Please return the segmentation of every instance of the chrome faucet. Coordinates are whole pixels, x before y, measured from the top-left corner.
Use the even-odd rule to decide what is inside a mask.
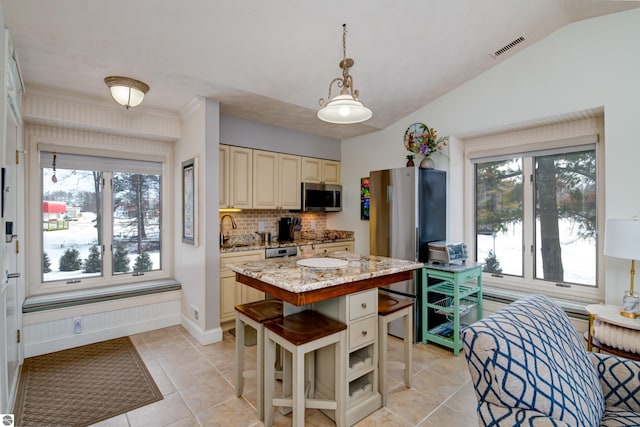
[[[229,238],[225,238],[224,236],[223,223],[225,218],[228,217],[231,219],[232,229],[237,229],[237,225],[233,216],[229,214],[226,214],[221,217],[220,222],[220,243],[221,247]]]

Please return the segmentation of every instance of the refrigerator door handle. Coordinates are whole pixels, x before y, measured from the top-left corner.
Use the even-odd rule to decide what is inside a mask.
[[[416,227],[415,232],[415,261],[419,261],[419,231],[418,227]]]
[[[387,186],[387,202],[390,203],[393,201],[393,187],[391,186]]]

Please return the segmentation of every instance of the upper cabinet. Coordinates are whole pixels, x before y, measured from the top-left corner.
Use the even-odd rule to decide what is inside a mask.
[[[219,145],[219,184],[220,182],[219,191],[219,208],[230,208],[230,176],[229,169],[230,163],[229,159],[230,151],[230,147],[226,145]]]
[[[334,184],[340,184],[340,162],[314,158],[302,157],[302,182]]]
[[[253,150],[253,208],[258,209],[301,209],[301,158],[298,156],[258,150]]]
[[[301,168],[302,160],[300,156],[285,154],[278,154],[279,166],[279,180],[278,189],[280,209],[288,209],[295,210],[301,208]]]
[[[253,207],[252,203],[253,185],[252,178],[253,158],[251,149],[232,146],[219,145],[219,182],[220,186],[219,193],[219,208],[236,208],[247,209]]]
[[[219,208],[301,210],[301,182],[310,182],[340,184],[340,162],[238,147],[225,145],[219,145]]]

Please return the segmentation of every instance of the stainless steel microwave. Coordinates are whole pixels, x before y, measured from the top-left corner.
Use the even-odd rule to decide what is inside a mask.
[[[342,186],[333,184],[306,183],[302,183],[302,211],[319,212],[337,212],[342,210],[342,202],[341,198],[342,194]]]

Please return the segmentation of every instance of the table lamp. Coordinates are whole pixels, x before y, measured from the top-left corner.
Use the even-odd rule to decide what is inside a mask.
[[[620,315],[631,318],[635,318],[640,316],[640,296],[634,290],[635,260],[640,258],[640,221],[637,216],[632,219],[608,219],[606,225],[605,233],[604,254],[613,257],[631,260],[630,281],[630,289],[624,293]]]

